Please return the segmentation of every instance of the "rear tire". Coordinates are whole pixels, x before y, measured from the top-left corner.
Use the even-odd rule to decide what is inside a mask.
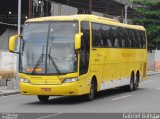
[[[132,74],[130,78],[130,83],[127,87],[128,91],[133,91],[135,86],[134,83],[134,74]]]
[[[49,98],[49,96],[43,96],[39,95],[37,96],[40,102],[47,102]]]
[[[136,77],[134,85],[134,90],[138,90],[137,89],[139,86],[139,75],[136,75]]]

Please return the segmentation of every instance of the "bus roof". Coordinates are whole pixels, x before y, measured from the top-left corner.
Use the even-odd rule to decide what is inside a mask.
[[[75,21],[77,20],[84,21],[82,20],[89,21],[97,23],[107,24],[109,25],[123,27],[133,29],[141,30],[145,30],[146,29],[142,26],[137,25],[133,25],[121,23],[117,20],[109,18],[102,17],[98,16],[85,14],[80,14],[82,15],[76,15],[60,16],[56,16],[42,17],[29,19],[25,22],[37,22],[52,21]]]

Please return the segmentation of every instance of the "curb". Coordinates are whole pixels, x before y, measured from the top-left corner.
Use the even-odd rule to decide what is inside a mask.
[[[160,74],[160,72],[155,72],[157,73],[150,73],[146,75],[148,76]]]
[[[20,91],[16,91],[14,92],[10,92],[6,93],[0,92],[0,96],[6,96],[11,95],[20,94]]]

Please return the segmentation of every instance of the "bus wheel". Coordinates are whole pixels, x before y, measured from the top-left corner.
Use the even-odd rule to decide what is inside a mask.
[[[132,74],[130,80],[130,84],[128,86],[128,91],[133,91],[134,89],[134,74]]]
[[[43,96],[39,95],[37,96],[40,102],[47,102],[49,98],[49,96]]]
[[[134,85],[134,90],[138,90],[137,89],[139,86],[139,75],[136,75],[136,77]]]
[[[90,93],[86,95],[86,100],[89,101],[93,100],[95,96],[96,90],[96,84],[94,80],[92,80],[90,87]]]

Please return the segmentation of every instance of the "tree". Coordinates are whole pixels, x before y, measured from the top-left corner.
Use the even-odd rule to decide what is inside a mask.
[[[148,41],[148,49],[152,49],[150,50],[156,49],[160,49],[160,0],[134,0],[133,3],[136,7],[136,11],[139,13],[138,17],[137,17],[133,19],[133,23],[136,24],[142,25],[146,28]]]

